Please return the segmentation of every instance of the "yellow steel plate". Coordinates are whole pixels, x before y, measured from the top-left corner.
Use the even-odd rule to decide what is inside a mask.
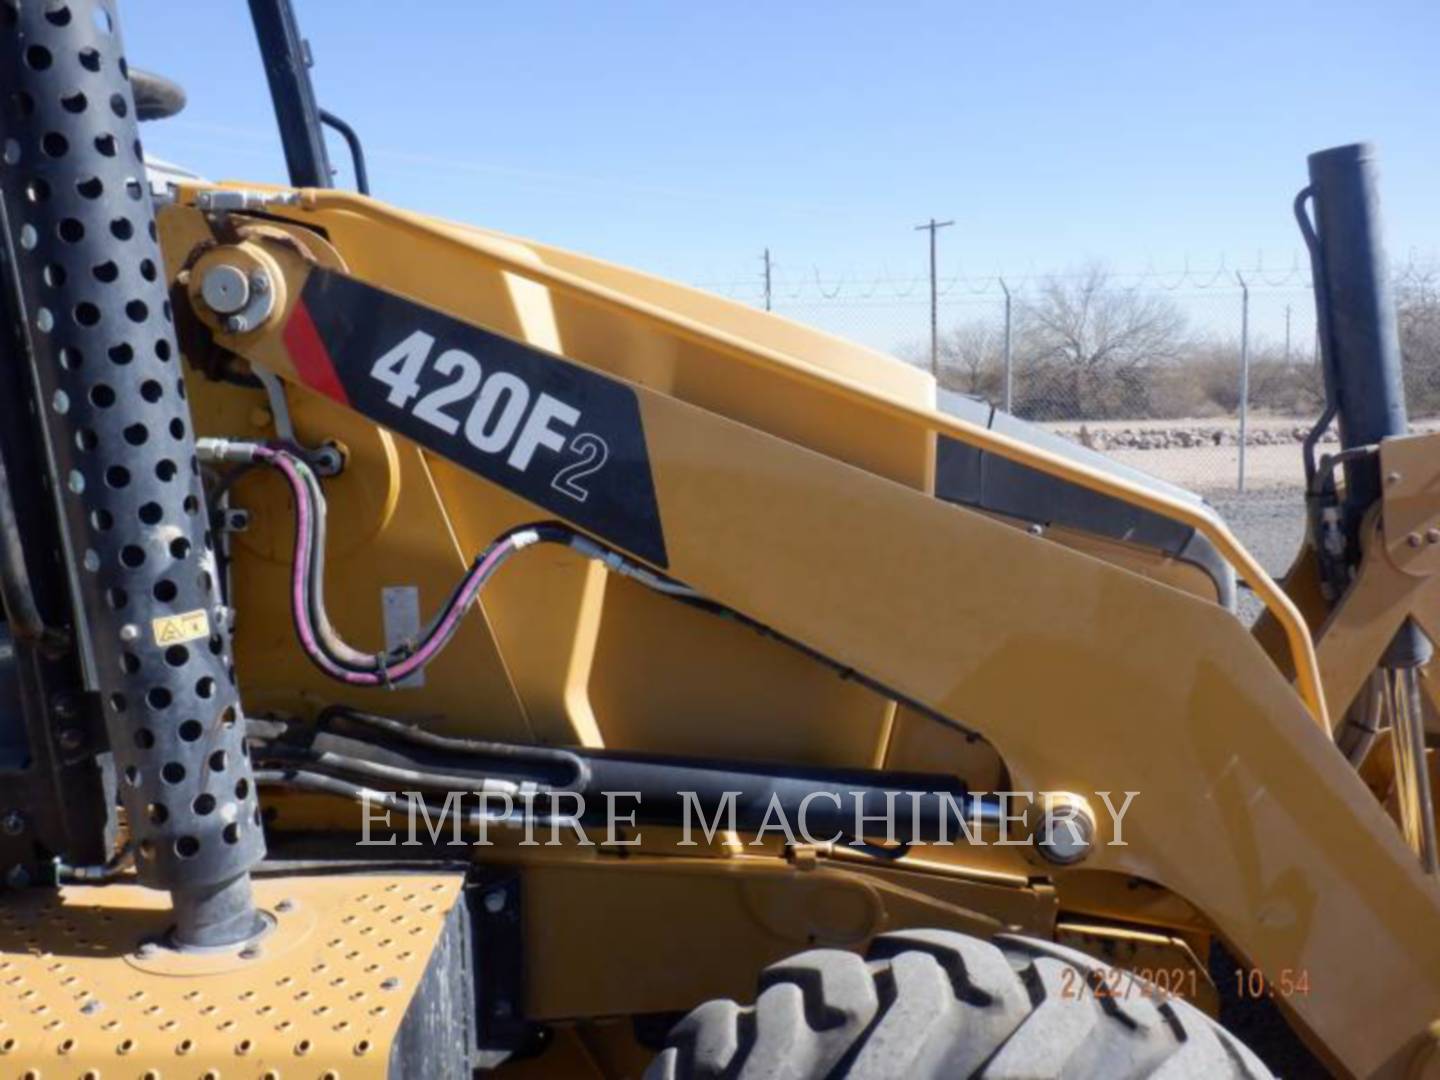
[[[169,1080],[204,1077],[325,1078],[384,1077],[390,1047],[462,883],[457,874],[368,874],[256,878],[256,902],[276,923],[255,949],[182,954],[150,946],[170,925],[167,895],[133,884],[91,885],[7,893],[0,901],[0,1077]]]

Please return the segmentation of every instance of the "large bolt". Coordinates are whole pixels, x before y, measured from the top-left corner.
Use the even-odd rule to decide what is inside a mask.
[[[201,295],[208,308],[220,315],[231,315],[244,309],[249,302],[251,284],[245,273],[238,268],[228,264],[219,264],[206,271],[201,283]]]
[[[1094,817],[1086,802],[1078,796],[1059,793],[1045,796],[1042,802],[1033,808],[1031,837],[1036,849],[1046,860],[1059,865],[1070,865],[1085,859],[1093,848],[1096,830]]]
[[[484,904],[486,911],[492,914],[497,914],[504,910],[506,903],[506,895],[504,890],[497,888],[486,893],[484,897]]]

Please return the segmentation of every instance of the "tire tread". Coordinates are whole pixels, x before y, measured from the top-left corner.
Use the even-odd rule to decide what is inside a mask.
[[[1107,966],[1086,954],[1046,941],[1001,934],[989,942],[946,930],[914,929],[879,935],[864,956],[836,949],[811,949],[765,969],[756,1003],[744,1007],[731,1000],[706,1002],[672,1028],[666,1047],[647,1070],[645,1080],[875,1080],[971,1077],[982,1080],[1101,1076],[1122,1078],[1271,1080],[1272,1075],[1248,1048],[1188,1002],[1146,993],[1098,994]]]

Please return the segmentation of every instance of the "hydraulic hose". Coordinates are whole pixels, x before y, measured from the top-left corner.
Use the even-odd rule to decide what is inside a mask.
[[[485,583],[504,562],[523,549],[540,542],[566,546],[656,590],[679,598],[693,598],[698,595],[687,587],[658,575],[559,524],[535,523],[514,528],[501,535],[480,554],[440,610],[413,643],[371,654],[358,650],[344,642],[334,630],[325,611],[323,598],[324,498],[312,469],[297,455],[280,445],[222,440],[201,440],[198,448],[201,460],[246,466],[261,464],[281,472],[291,490],[296,518],[291,583],[292,616],[303,651],[322,672],[348,685],[389,687],[426,667],[450,642]]]

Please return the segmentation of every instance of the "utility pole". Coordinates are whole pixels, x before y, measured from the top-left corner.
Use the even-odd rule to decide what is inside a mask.
[[[1003,384],[1002,408],[1005,413],[1013,413],[1012,327],[1012,295],[1002,276],[998,280],[1004,296]]]
[[[1238,270],[1235,275],[1241,288],[1240,384],[1239,389],[1239,427],[1237,492],[1243,494],[1245,490],[1245,470],[1250,366],[1249,343],[1249,293],[1248,284]]]
[[[764,308],[767,312],[772,310],[772,267],[770,250],[767,246],[764,250],[762,258],[763,262]]]
[[[1291,321],[1292,305],[1287,303],[1285,310],[1285,346],[1284,351],[1285,365],[1288,367],[1291,361]]]
[[[936,236],[938,229],[954,225],[953,219],[941,222],[933,218],[926,224],[916,225],[916,231],[929,231],[930,322],[931,326],[931,367],[933,376],[939,383],[938,342],[938,304],[937,281]]]

